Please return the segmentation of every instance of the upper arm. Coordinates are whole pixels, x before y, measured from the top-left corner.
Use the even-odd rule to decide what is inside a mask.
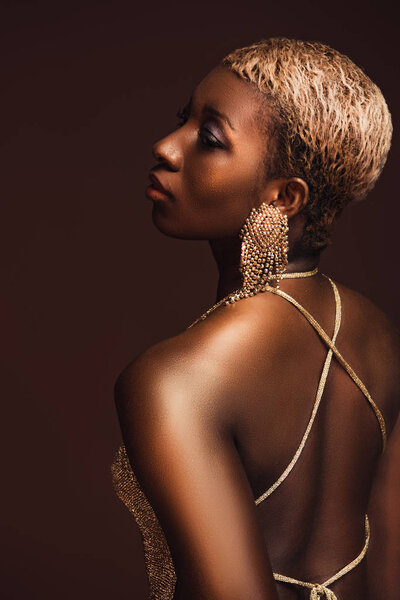
[[[190,599],[197,600],[274,600],[278,598],[267,551],[258,521],[254,498],[232,436],[227,429],[218,424],[213,407],[218,401],[213,384],[198,361],[193,366],[186,360],[173,364],[164,355],[150,353],[139,359],[116,384],[116,400],[125,446],[136,475],[163,528],[173,559],[178,581]]]
[[[380,460],[377,473],[374,481],[368,513],[371,521],[371,545],[367,556],[369,585],[372,598],[390,600],[398,600],[400,587],[400,416],[398,416],[396,424],[392,432],[385,452]]]

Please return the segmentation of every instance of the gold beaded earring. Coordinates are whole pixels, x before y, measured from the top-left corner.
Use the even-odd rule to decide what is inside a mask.
[[[241,250],[240,271],[243,277],[242,287],[231,297],[230,303],[245,297],[252,296],[259,292],[265,285],[275,281],[278,288],[280,279],[286,267],[288,260],[288,216],[271,204],[262,203],[258,208],[252,208],[239,234],[242,243]]]

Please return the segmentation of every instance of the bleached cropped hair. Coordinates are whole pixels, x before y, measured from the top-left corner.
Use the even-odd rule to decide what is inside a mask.
[[[282,38],[269,38],[235,50],[224,57],[220,64],[256,86],[265,95],[266,125],[275,144],[273,156],[266,152],[266,167],[269,177],[301,177],[309,185],[309,201],[304,210],[306,222],[301,245],[303,250],[311,253],[324,249],[331,241],[330,235],[333,222],[349,202],[363,199],[374,186],[384,166],[391,143],[392,121],[386,102],[380,90],[363,71],[346,56],[322,43]]]

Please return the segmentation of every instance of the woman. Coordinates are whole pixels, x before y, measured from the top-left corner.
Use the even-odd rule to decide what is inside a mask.
[[[208,239],[219,270],[217,304],[180,334],[146,349],[122,371],[115,385],[115,398],[124,442],[112,467],[116,491],[135,517],[142,532],[152,599],[160,600],[294,600],[299,598],[353,600],[400,599],[400,548],[399,477],[393,467],[400,462],[399,377],[400,337],[387,317],[366,298],[318,271],[320,252],[329,244],[332,225],[346,204],[364,197],[378,179],[389,151],[392,129],[390,114],[380,90],[350,59],[321,43],[272,38],[232,52],[200,82],[180,116],[179,128],[153,146],[156,165],[151,171],[147,195],[153,202],[153,222],[160,231],[175,238]]]

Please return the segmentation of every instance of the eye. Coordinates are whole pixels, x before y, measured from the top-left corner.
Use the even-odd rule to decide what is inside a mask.
[[[202,128],[198,133],[198,136],[201,142],[201,144],[210,148],[223,148],[223,146],[211,132],[206,128]],[[208,134],[205,137],[204,133]]]
[[[198,138],[202,146],[208,149],[223,148],[223,146],[216,137],[212,134],[210,130],[203,126],[198,132]],[[180,128],[188,121],[190,114],[190,110],[189,103],[183,107],[178,109],[176,115],[179,120],[175,128]]]

